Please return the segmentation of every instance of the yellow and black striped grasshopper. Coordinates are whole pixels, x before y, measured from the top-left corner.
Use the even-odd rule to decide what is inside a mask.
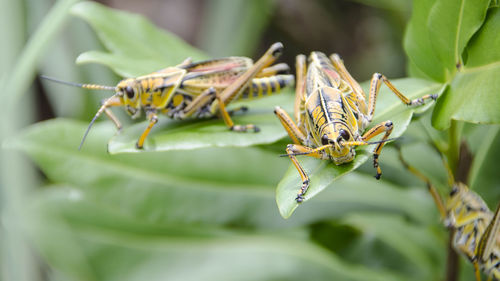
[[[296,57],[296,76],[295,123],[283,109],[276,107],[275,112],[294,143],[287,146],[286,151],[288,156],[300,174],[302,181],[302,186],[296,198],[296,202],[302,202],[309,185],[309,177],[296,158],[297,155],[305,155],[321,159],[330,160],[338,165],[352,161],[355,156],[355,147],[361,145],[378,144],[373,153],[374,160],[373,164],[377,171],[375,178],[380,179],[381,171],[378,161],[379,154],[393,129],[393,123],[389,120],[383,122],[363,133],[368,124],[372,121],[377,95],[382,82],[386,84],[405,105],[422,105],[426,99],[436,99],[437,95],[427,95],[414,100],[410,100],[397,90],[386,77],[378,73],[374,74],[371,80],[368,105],[365,100],[365,95],[361,87],[352,77],[346,69],[341,59],[336,53],[329,57],[320,52],[311,52],[309,59],[309,64],[306,68],[306,58],[303,54]],[[381,140],[376,142],[367,142],[372,138],[385,132]]]
[[[399,149],[399,156],[403,166],[419,178],[426,183],[428,189],[438,209],[445,226],[453,232],[452,245],[455,250],[460,254],[464,256],[474,265],[476,280],[481,281],[480,271],[484,272],[489,278],[489,280],[500,280],[500,203],[498,205],[495,213],[491,212],[484,200],[476,193],[472,191],[463,183],[454,181],[450,169],[445,161],[444,164],[448,171],[448,179],[449,185],[453,187],[445,203],[432,183],[425,175],[409,164],[404,160],[401,152]]]
[[[114,87],[90,84],[80,84],[70,83],[43,76],[42,78],[65,84],[93,90],[108,90],[115,91],[114,95],[104,101],[89,125],[80,145],[81,147],[92,125],[103,112],[111,119],[119,130],[122,128],[121,124],[108,108],[112,107],[123,106],[128,114],[136,118],[144,111],[149,124],[136,143],[137,148],[143,148],[146,138],[153,127],[158,121],[158,114],[162,113],[172,118],[178,119],[197,118],[208,118],[220,114],[228,127],[234,131],[242,131],[253,130],[258,133],[259,128],[253,124],[241,125],[234,124],[226,107],[232,100],[257,98],[277,92],[294,81],[293,75],[281,74],[288,72],[289,67],[283,63],[270,66],[282,53],[283,47],[282,43],[274,43],[258,61],[254,63],[249,57],[229,57],[198,62],[192,62],[190,58],[175,67],[169,67],[150,74],[134,78],[128,78],[121,81]],[[242,111],[247,109],[243,106]]]

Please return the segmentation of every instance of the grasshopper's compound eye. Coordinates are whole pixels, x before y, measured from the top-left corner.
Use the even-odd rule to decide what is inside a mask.
[[[132,87],[131,86],[127,86],[125,89],[125,92],[127,96],[129,99],[133,99],[135,95],[135,93]]]
[[[323,145],[327,145],[329,143],[329,139],[327,135],[326,134],[321,137],[321,141]]]
[[[342,129],[340,129],[339,132],[340,136],[346,141],[348,141],[350,137],[349,133],[346,131]]]

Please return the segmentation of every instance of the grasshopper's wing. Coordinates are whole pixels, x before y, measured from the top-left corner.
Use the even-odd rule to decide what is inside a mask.
[[[233,69],[242,68],[247,69],[253,65],[252,59],[245,57],[226,57],[224,58],[214,59],[196,62],[189,64],[183,67],[189,72],[216,72],[229,70]]]
[[[218,92],[220,92],[232,83],[248,69],[253,63],[251,59],[244,57],[228,57],[219,59],[203,61],[194,63],[185,67],[188,73],[183,80],[181,87],[183,89],[188,93],[195,95],[198,95],[207,89],[213,87]]]
[[[485,261],[490,258],[490,256],[496,247],[498,247],[498,241],[500,233],[500,204],[499,204],[489,225],[488,226],[479,243],[479,247],[477,253],[482,261]]]

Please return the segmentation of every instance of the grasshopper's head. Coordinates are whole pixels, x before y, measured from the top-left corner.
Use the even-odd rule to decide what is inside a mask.
[[[137,82],[134,78],[124,79],[124,80],[120,81],[116,87],[116,92],[122,103],[125,107],[126,112],[132,116],[133,118],[138,116],[140,113],[140,105],[141,107],[139,90],[137,88]]]
[[[346,143],[354,140],[352,135],[347,127],[338,123],[333,126],[327,126],[323,132],[321,136],[321,144],[328,147],[325,148],[325,150],[331,159],[336,165],[349,162],[353,160],[355,156],[355,152],[354,147]]]

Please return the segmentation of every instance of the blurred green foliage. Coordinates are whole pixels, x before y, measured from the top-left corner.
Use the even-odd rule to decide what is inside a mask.
[[[102,95],[45,83],[36,83],[34,88],[44,88],[56,119],[35,124],[20,133],[14,121],[24,112],[33,110],[26,101],[17,106],[14,101],[33,100],[27,89],[36,71],[66,80],[114,85],[119,78],[104,68],[89,63],[76,67],[72,61],[80,52],[78,63],[99,62],[121,76],[135,76],[178,63],[188,56],[198,59],[216,55],[247,55],[255,58],[273,41],[284,41],[287,61],[298,52],[320,51],[346,53],[346,66],[360,73],[397,69],[402,57],[389,59],[389,53],[399,53],[389,43],[381,25],[362,31],[376,21],[370,13],[358,15],[356,25],[345,16],[359,7],[362,12],[372,9],[394,24],[392,32],[401,34],[409,11],[409,2],[356,0],[364,5],[343,1],[208,1],[200,39],[202,52],[173,35],[156,27],[143,17],[113,10],[92,2],[78,3],[70,12],[89,24],[95,32],[74,17],[68,21],[61,38],[52,39],[69,13],[70,0],[61,0],[45,15],[40,12],[49,9],[51,2],[25,0],[25,9],[7,1],[12,13],[3,11],[2,21],[14,23],[12,29],[2,29],[8,42],[2,49],[1,95],[11,108],[2,113],[2,223],[1,227],[2,277],[6,280],[304,280],[444,280],[448,234],[440,222],[432,200],[422,184],[402,168],[395,149],[388,144],[380,158],[384,173],[382,181],[375,181],[368,151],[360,150],[352,166],[335,166],[331,163],[300,158],[308,169],[319,169],[313,175],[315,197],[302,205],[290,216],[297,203],[287,199],[299,186],[298,175],[287,159],[278,157],[289,140],[270,110],[276,103],[290,108],[290,92],[252,104],[250,114],[238,118],[269,124],[261,135],[228,135],[221,120],[202,122],[173,122],[161,119],[165,126],[152,133],[157,152],[109,154],[106,147],[113,152],[126,151],[145,123],[127,125],[123,134],[115,136],[111,121],[99,122],[92,131],[82,151],[76,150],[81,136]],[[499,125],[476,125],[476,123],[499,123],[498,111],[500,107],[497,53],[486,51],[498,49],[499,12],[496,1],[428,1],[415,1],[404,40],[411,75],[419,78],[398,79],[395,84],[409,96],[419,96],[429,92],[439,92],[441,96],[432,111],[406,109],[384,88],[377,106],[376,122],[391,118],[396,125],[395,135],[405,134],[399,142],[407,159],[432,179],[443,196],[447,195],[446,172],[439,157],[441,153],[451,163],[460,164],[458,149],[461,141],[466,142],[474,156],[468,184],[493,207],[500,201],[500,183],[496,167],[500,152]],[[32,181],[29,164],[14,165],[17,154],[11,150],[25,152],[43,173],[41,187]],[[360,55],[349,54],[349,33],[361,44],[351,47],[366,50]],[[464,260],[460,280],[471,280],[473,276],[470,264]],[[324,34],[338,28],[339,21],[351,25],[352,29],[342,28],[336,35]],[[302,11],[315,11],[316,18],[304,21]],[[367,62],[388,63],[378,70]],[[304,50],[304,42],[309,40],[316,43]],[[18,51],[28,37],[29,41],[22,52]],[[54,49],[43,48],[52,40]],[[340,50],[330,50],[331,44],[336,44]],[[218,146],[255,146],[249,147],[213,147]],[[41,257],[41,266],[33,255]],[[276,29],[284,32],[274,36]]]

